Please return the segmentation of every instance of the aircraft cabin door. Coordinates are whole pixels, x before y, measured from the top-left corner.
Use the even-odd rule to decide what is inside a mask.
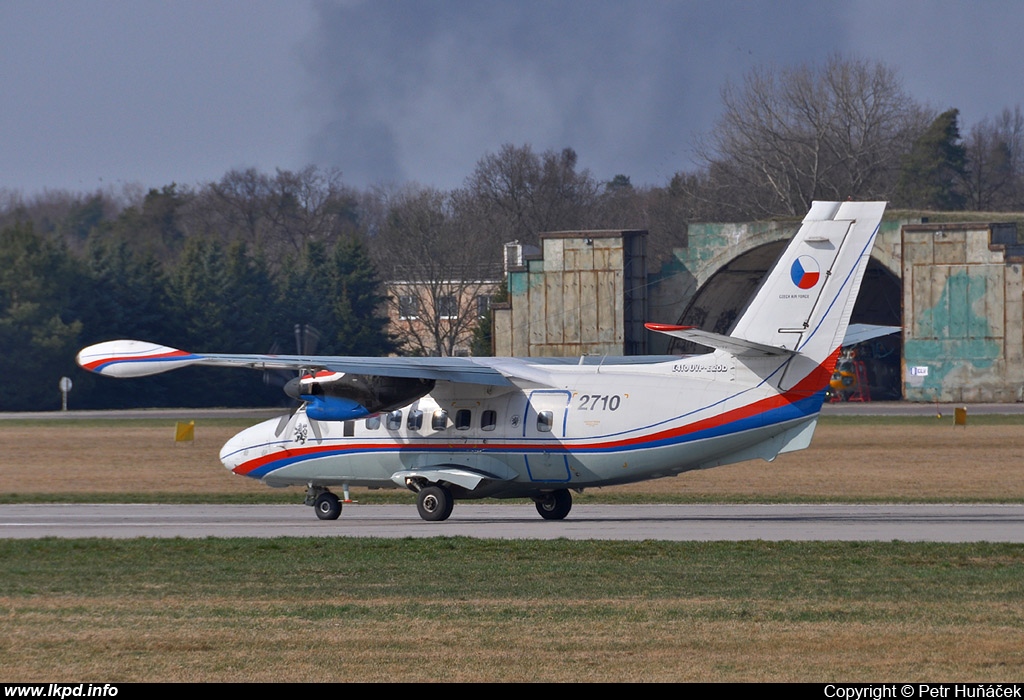
[[[571,398],[571,392],[564,390],[536,390],[529,394],[523,425],[523,438],[526,443],[525,458],[527,470],[531,481],[560,483],[569,481],[571,477],[568,461],[568,455],[561,440],[565,437],[567,416]]]

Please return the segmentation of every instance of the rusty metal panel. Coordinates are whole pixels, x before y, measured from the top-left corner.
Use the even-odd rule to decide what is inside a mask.
[[[531,355],[535,354],[533,347],[543,345],[545,341],[545,317],[547,308],[546,287],[543,274],[535,275],[531,273],[531,282],[529,292],[528,302],[530,313],[527,326],[527,333],[531,350]]]
[[[577,270],[565,273],[563,281],[563,304],[564,304],[562,321],[563,335],[563,342],[567,344],[579,344],[582,340],[580,324],[580,309],[582,302],[580,294],[580,274]]]
[[[1004,352],[1007,363],[1011,381],[1020,382],[1024,381],[1024,278],[1022,278],[1022,268],[1019,264],[1005,267],[1004,298],[1003,316],[1004,322]]]
[[[607,344],[618,343],[620,347],[622,340],[621,295],[616,298],[616,292],[621,289],[621,284],[616,284],[616,278],[621,279],[621,273],[604,272],[598,274],[597,300],[598,312],[598,331],[595,338],[601,343]]]
[[[598,273],[591,271],[581,271],[579,276],[580,314],[580,336],[583,343],[593,342],[598,339],[599,318],[598,313],[599,302],[598,295]]]
[[[543,239],[543,266],[545,271],[550,272],[561,272],[564,268],[564,244],[563,239],[555,238]]]
[[[961,231],[937,231],[934,235],[934,256],[933,260],[935,264],[966,264],[966,232]]]
[[[566,307],[563,292],[563,279],[565,275],[560,272],[549,272],[545,277],[545,293],[546,307],[544,313],[543,322],[545,327],[544,340],[545,345],[559,345],[564,341],[563,330],[563,315]]]

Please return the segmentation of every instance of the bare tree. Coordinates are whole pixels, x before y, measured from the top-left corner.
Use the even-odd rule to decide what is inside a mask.
[[[384,216],[375,223],[371,244],[378,267],[386,277],[392,326],[407,351],[414,354],[449,356],[466,353],[472,341],[473,333],[486,307],[486,299],[495,293],[500,277],[500,268],[493,263],[500,259],[500,250],[477,231],[475,219],[457,211],[454,196],[437,190],[410,187],[394,192],[379,191],[378,215]]]
[[[251,169],[230,171],[219,181],[203,188],[195,204],[193,217],[198,224],[208,228],[204,235],[214,235],[226,240],[242,240],[255,249],[266,250],[272,260],[300,254],[307,242],[317,242],[331,245],[340,239],[356,232],[358,225],[357,193],[343,184],[340,172],[310,166],[298,171],[279,170],[273,176]]]
[[[712,183],[725,198],[734,199],[740,192],[751,207],[745,215],[797,214],[805,210],[812,200],[884,197],[893,187],[902,156],[932,117],[906,94],[894,72],[882,64],[831,58],[822,69],[804,66],[776,71],[769,68],[756,69],[746,76],[742,86],[728,85],[723,90],[724,113],[700,151],[707,162]]]
[[[583,228],[589,224],[591,211],[602,188],[587,170],[576,171],[578,156],[572,148],[535,154],[528,144],[521,147],[505,144],[498,153],[484,155],[467,181],[462,199],[471,198],[476,200],[475,208],[480,228],[499,244],[514,240],[534,244],[540,232]]]
[[[967,199],[967,208],[980,211],[1014,210],[1024,205],[1021,198],[1024,160],[1024,118],[1018,105],[1013,111],[1006,109],[995,119],[985,119],[972,127],[964,144],[967,156],[967,172],[963,183]]]

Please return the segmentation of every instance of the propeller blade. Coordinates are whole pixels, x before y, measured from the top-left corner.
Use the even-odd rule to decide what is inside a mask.
[[[301,404],[297,404],[292,410],[282,416],[275,430],[275,437],[280,437],[295,414],[301,406]]]

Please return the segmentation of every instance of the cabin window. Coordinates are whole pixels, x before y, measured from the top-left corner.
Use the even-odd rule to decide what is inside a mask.
[[[471,418],[472,414],[469,409],[462,409],[457,411],[455,419],[455,426],[456,430],[468,430],[471,426]]]
[[[343,422],[343,433],[344,437],[353,437],[355,434],[355,421],[351,420]]]
[[[413,431],[417,431],[421,430],[423,422],[423,412],[419,410],[411,410],[408,415],[407,426],[408,430]]]
[[[447,428],[448,415],[446,410],[440,409],[435,411],[432,418],[432,428],[436,431],[441,431]]]
[[[537,430],[540,432],[551,432],[553,425],[553,411],[543,411],[538,413],[537,424]]]
[[[497,422],[497,413],[493,410],[486,410],[482,413],[481,420],[481,429],[485,431],[491,431],[495,430]]]
[[[379,430],[381,423],[381,418],[380,414],[375,414],[365,419],[365,426],[367,430]]]
[[[396,431],[400,429],[402,424],[402,410],[395,410],[387,414],[387,430]]]

